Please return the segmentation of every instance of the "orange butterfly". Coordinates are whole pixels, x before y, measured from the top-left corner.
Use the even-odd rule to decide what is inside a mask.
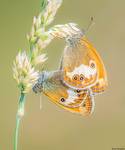
[[[33,90],[35,93],[42,92],[49,97],[51,101],[52,101],[63,108],[71,112],[73,112],[81,114],[85,116],[90,114],[93,112],[94,108],[94,96],[99,93],[101,93],[106,89],[107,85],[107,77],[105,68],[103,63],[99,55],[94,47],[88,41],[82,31],[78,32],[80,31],[73,29],[75,34],[69,36],[68,34],[66,37],[66,46],[61,60],[61,64],[59,70],[51,72],[43,72],[41,73],[37,83],[34,85]],[[54,34],[57,35],[57,33]]]

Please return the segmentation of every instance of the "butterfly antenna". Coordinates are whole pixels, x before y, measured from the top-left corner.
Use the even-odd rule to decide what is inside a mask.
[[[86,30],[85,31],[86,34],[93,26],[94,25],[95,25],[94,19],[95,18],[91,17],[90,22]]]

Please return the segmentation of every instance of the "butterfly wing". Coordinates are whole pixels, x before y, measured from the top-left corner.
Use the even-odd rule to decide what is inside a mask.
[[[93,86],[97,83],[99,82],[100,85],[100,80],[104,82],[103,86],[106,86],[107,84],[107,77],[104,65],[101,58],[94,47],[91,45],[83,35],[81,38],[73,39],[73,37],[71,38],[64,51],[60,67],[60,69],[64,71],[63,78],[64,81],[66,85],[75,89],[84,89],[93,85]],[[97,87],[100,88],[100,86]]]
[[[95,96],[88,94],[85,101],[84,102],[82,107],[81,108],[81,113],[83,116],[87,116],[93,113],[95,105],[94,98],[94,97]]]
[[[46,79],[42,84],[42,88],[43,93],[49,97],[51,101],[55,103],[59,106],[71,112],[78,113],[84,115],[86,115],[91,114],[94,105],[93,104],[93,100],[91,96],[87,90],[79,91],[74,90],[66,86],[61,80],[62,72],[58,71],[59,72],[53,72],[49,73],[48,77]]]
[[[91,89],[94,95],[101,94],[102,93],[106,90],[107,86],[107,81],[105,79],[101,78],[102,79],[98,79],[98,81],[95,85],[91,87]]]
[[[107,76],[106,70],[102,60],[100,56],[99,55],[96,50],[89,41],[86,40],[88,39],[84,39],[86,44],[88,48],[92,50],[95,54],[96,58],[95,56],[95,62],[97,62],[98,77],[97,81],[95,85],[91,87],[93,94],[97,94],[101,93],[105,91],[108,85]]]
[[[83,99],[82,103],[83,104],[77,107],[71,107],[73,106],[72,103],[70,107],[69,107],[62,105],[60,105],[59,103],[55,103],[60,106],[66,110],[67,110],[73,113],[78,113],[84,116],[88,116],[92,114],[94,110],[95,105],[94,98],[93,96],[88,95]]]

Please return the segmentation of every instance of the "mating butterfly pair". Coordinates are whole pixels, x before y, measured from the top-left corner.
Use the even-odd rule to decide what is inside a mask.
[[[60,65],[59,70],[50,72],[45,71],[41,73],[37,82],[33,87],[33,91],[36,93],[42,92],[49,97],[51,101],[52,101],[63,108],[71,112],[73,112],[81,114],[85,116],[90,114],[93,112],[94,108],[94,96],[98,94],[103,92],[106,89],[107,85],[107,77],[104,65],[99,55],[94,47],[88,41],[85,37],[85,36],[81,30],[71,29],[74,30],[73,34],[69,35],[66,36],[66,46],[64,50]],[[57,34],[56,32],[55,35]]]

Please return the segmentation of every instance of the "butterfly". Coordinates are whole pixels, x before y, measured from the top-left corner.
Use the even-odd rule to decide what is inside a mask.
[[[80,30],[73,29],[75,33],[76,34],[71,34],[66,36],[66,46],[64,50],[59,68],[57,71],[43,71],[39,76],[39,78],[37,82],[33,87],[33,91],[36,93],[40,93],[42,92],[50,98],[50,100],[64,109],[69,111],[75,113],[81,114],[85,116],[92,114],[95,105],[94,100],[94,96],[100,93],[104,92],[107,87],[107,76],[105,68],[101,58],[96,50],[92,45],[86,38],[83,32]],[[57,35],[57,33],[54,34]]]

